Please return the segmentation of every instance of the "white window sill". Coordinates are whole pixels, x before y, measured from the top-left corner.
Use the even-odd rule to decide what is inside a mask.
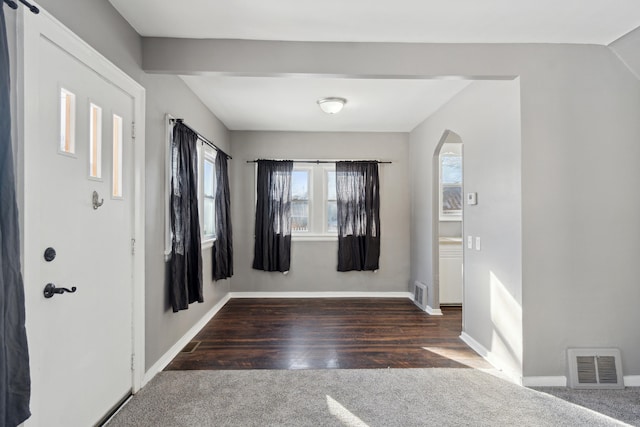
[[[292,234],[292,241],[337,241],[338,239],[336,234]]]
[[[215,238],[211,239],[203,240],[201,243],[201,249],[204,250],[209,249],[213,247],[213,243],[215,242]]]

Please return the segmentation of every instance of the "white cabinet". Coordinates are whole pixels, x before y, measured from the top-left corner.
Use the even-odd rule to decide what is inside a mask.
[[[462,304],[462,291],[463,257],[462,240],[459,238],[440,238],[439,247],[440,256],[439,265],[439,278],[440,304]]]

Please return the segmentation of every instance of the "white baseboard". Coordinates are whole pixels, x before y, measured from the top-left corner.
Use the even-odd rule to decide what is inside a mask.
[[[228,295],[232,298],[405,298],[412,299],[413,295],[409,292],[367,292],[347,291],[343,292],[337,291],[335,292],[230,292]]]
[[[533,376],[531,377],[524,377],[522,383],[523,386],[532,387],[568,387],[567,377],[563,376]],[[625,387],[640,387],[640,375],[630,375],[623,378]]]
[[[427,305],[425,311],[430,315],[438,316],[442,316],[443,314],[441,310],[442,309],[435,309]]]
[[[522,385],[528,387],[568,387],[567,376],[532,376],[530,377],[523,377]],[[624,376],[624,387],[640,387],[640,375]]]
[[[522,385],[526,387],[567,387],[567,376],[530,376],[528,377],[523,377],[522,381]]]
[[[143,387],[154,377],[168,365],[179,353],[217,313],[230,299],[230,293],[228,293],[216,304],[195,324],[185,333],[181,339],[177,342],[153,365],[145,372],[142,384]]]
[[[521,374],[505,367],[501,359],[492,352],[487,349],[481,344],[465,332],[462,332],[460,336],[461,339],[495,368],[501,372],[501,376],[518,385],[523,385],[523,380]]]
[[[631,375],[627,376],[623,376],[625,388],[626,387],[640,387],[640,375]]]

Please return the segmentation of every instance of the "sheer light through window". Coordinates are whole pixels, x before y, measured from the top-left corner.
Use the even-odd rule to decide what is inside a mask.
[[[336,174],[335,170],[326,170],[326,215],[327,213],[325,226],[327,232],[333,233],[337,232],[337,208],[336,185]]]
[[[204,161],[203,174],[203,233],[205,237],[212,238],[215,236],[215,194],[216,188],[214,159],[206,154]]]
[[[294,232],[309,232],[309,170],[294,169],[292,173],[292,179],[291,186],[292,190],[291,213],[291,230]]]

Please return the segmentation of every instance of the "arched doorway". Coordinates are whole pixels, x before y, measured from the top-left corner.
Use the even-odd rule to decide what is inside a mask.
[[[439,308],[444,305],[462,306],[463,297],[463,229],[463,142],[460,136],[451,130],[445,130],[434,151],[432,167],[433,178],[432,223],[433,248],[432,252],[433,256],[432,262],[433,272],[432,282],[434,286],[434,308]]]

